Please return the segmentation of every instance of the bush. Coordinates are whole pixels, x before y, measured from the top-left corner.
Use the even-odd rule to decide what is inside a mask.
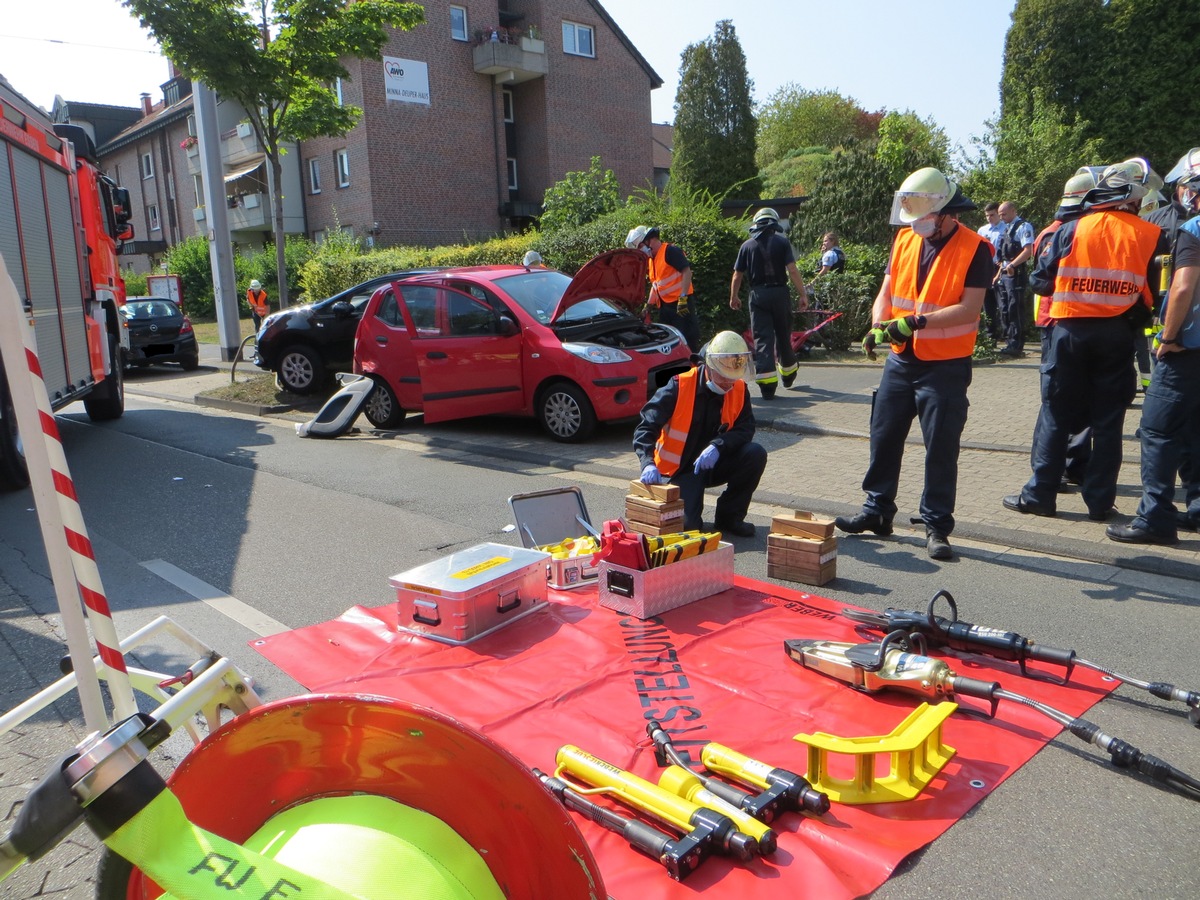
[[[207,238],[198,235],[187,238],[168,249],[166,256],[167,272],[181,277],[184,306],[190,315],[202,319],[211,319],[215,314],[214,291]]]
[[[568,172],[564,178],[545,191],[543,205],[544,211],[541,221],[542,227],[550,231],[554,231],[581,226],[617,209],[619,205],[619,184],[612,170],[603,168],[600,156],[592,156],[589,171]]]
[[[127,296],[143,296],[148,295],[147,275],[135,273],[131,270],[124,270],[121,274],[124,282]]]
[[[877,277],[847,272],[827,275],[813,281],[814,298],[820,308],[841,312],[841,316],[820,331],[821,341],[827,349],[834,351],[845,351],[858,344],[871,326],[872,309],[882,278],[882,273]]]

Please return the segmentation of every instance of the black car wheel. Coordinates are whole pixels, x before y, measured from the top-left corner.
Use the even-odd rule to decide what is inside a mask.
[[[398,427],[403,421],[407,412],[400,406],[393,390],[381,379],[375,378],[375,385],[364,404],[363,413],[371,424],[377,428],[390,429]]]
[[[197,354],[183,358],[180,362],[181,368],[185,371],[194,371],[199,367],[200,361],[198,351]]]
[[[595,431],[596,417],[591,404],[582,390],[575,385],[567,382],[558,382],[544,390],[538,403],[538,417],[543,427],[552,438],[560,442],[575,443],[584,441]]]
[[[112,364],[108,376],[103,383],[84,398],[84,406],[89,418],[96,422],[116,419],[122,416],[124,411],[124,401],[123,362],[121,349],[115,336],[109,336],[110,357]]]
[[[296,394],[310,394],[317,390],[323,383],[325,376],[323,362],[316,351],[304,344],[297,344],[287,348],[281,355],[278,362],[277,373],[278,381],[283,389]]]

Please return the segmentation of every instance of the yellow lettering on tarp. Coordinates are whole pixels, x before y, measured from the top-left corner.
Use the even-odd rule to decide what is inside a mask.
[[[481,573],[512,561],[512,557],[497,556],[474,565],[468,568],[455,573],[452,573],[450,577],[457,579],[470,579]]]

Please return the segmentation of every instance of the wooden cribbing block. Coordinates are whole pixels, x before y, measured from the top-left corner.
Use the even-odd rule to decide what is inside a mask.
[[[671,526],[668,531],[680,531],[684,516],[684,504],[682,500],[668,501],[658,501],[627,494],[625,505],[625,518],[629,521],[636,521],[647,525],[659,527]]]
[[[771,533],[800,536],[824,539],[834,535],[834,519],[822,517],[806,511],[797,510],[789,514],[775,516],[772,520]]]
[[[783,580],[796,581],[812,585],[821,585],[836,577],[837,537],[830,537],[822,540],[783,534],[772,533],[768,535],[767,558],[768,576]]]
[[[630,493],[635,496],[651,500],[672,502],[680,499],[679,486],[671,484],[649,485],[633,479],[630,483]]]
[[[682,518],[678,522],[661,525],[653,525],[626,518],[626,529],[630,531],[650,536],[659,536],[669,534],[673,534],[682,531]]]
[[[816,570],[800,569],[775,565],[768,563],[767,568],[767,576],[771,578],[802,583],[815,586],[821,586],[836,578],[836,559],[828,564]]]

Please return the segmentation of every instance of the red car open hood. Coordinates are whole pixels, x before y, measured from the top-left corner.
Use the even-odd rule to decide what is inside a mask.
[[[647,257],[638,250],[621,248],[602,253],[588,262],[579,270],[562,296],[551,317],[552,322],[558,319],[572,306],[586,299],[597,297],[612,301],[636,315],[647,299]]]

